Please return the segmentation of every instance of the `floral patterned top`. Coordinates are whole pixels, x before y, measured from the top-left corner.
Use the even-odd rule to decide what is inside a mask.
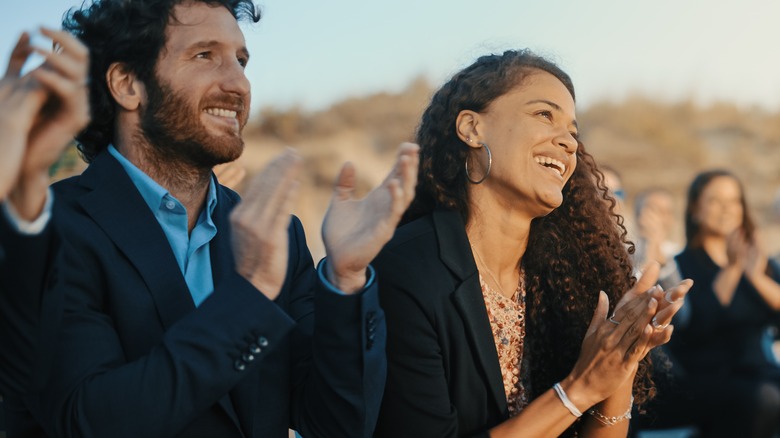
[[[480,282],[484,301],[486,306],[501,369],[508,409],[510,417],[516,416],[528,403],[528,396],[523,383],[524,377],[521,371],[523,356],[525,332],[525,288],[522,274],[518,287],[510,299],[488,285],[480,273]]]

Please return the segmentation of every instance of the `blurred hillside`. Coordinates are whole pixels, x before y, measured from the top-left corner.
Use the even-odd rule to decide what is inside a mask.
[[[753,108],[739,108],[727,102],[701,107],[689,102],[668,103],[638,96],[619,102],[603,102],[579,110],[578,117],[583,143],[599,162],[617,169],[621,173],[631,208],[634,195],[650,186],[666,188],[677,195],[677,211],[681,222],[686,188],[695,174],[703,170],[717,167],[728,168],[737,174],[747,186],[749,204],[762,231],[767,249],[772,253],[780,252],[780,219],[773,219],[771,202],[780,184],[780,114]],[[432,87],[420,78],[398,94],[384,93],[342,101],[323,111],[306,112],[296,108],[282,111],[265,107],[245,129],[246,149],[238,163],[247,169],[249,178],[286,146],[294,147],[304,158],[306,169],[299,203],[295,212],[303,221],[315,260],[323,255],[319,227],[327,206],[333,182],[342,163],[350,159],[356,166],[361,194],[376,185],[389,169],[398,143],[412,140],[417,123],[430,98]],[[71,152],[60,174],[78,171]],[[675,233],[676,238],[681,244],[683,233],[681,223]]]

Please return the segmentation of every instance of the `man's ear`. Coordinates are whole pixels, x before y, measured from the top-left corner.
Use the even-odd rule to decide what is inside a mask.
[[[145,89],[144,85],[138,78],[136,74],[130,71],[124,63],[115,62],[110,65],[106,73],[106,79],[108,88],[113,98],[119,106],[128,111],[134,111],[138,109],[142,102],[142,100],[145,96]]]
[[[484,141],[482,133],[481,117],[479,113],[471,110],[462,110],[458,115],[456,121],[456,132],[459,138],[470,147],[479,148]]]

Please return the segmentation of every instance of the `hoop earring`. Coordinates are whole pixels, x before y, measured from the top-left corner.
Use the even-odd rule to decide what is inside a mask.
[[[489,174],[492,167],[492,155],[491,151],[488,146],[484,143],[477,143],[482,147],[484,147],[487,153],[488,157],[488,163],[487,168],[483,177],[478,180],[474,180],[470,177],[468,163],[468,157],[465,161],[465,169],[467,180],[473,184],[480,184],[485,181]]]

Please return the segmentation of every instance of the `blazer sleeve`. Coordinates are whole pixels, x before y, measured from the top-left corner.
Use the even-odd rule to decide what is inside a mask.
[[[436,315],[431,305],[427,305],[419,298],[425,295],[422,289],[436,280],[426,281],[426,274],[397,255],[385,252],[375,263],[380,281],[380,302],[386,313],[388,336],[387,346],[388,364],[388,377],[376,432],[376,437],[461,437],[458,424],[458,411],[450,399],[447,374],[445,370],[442,347],[436,328]],[[489,436],[486,431],[480,436]]]
[[[39,389],[46,376],[53,345],[45,344],[45,340],[50,340],[58,322],[61,302],[52,290],[59,277],[53,265],[62,242],[51,220],[42,233],[33,236],[21,235],[15,231],[4,215],[0,214],[0,340],[0,393],[5,395],[26,393]]]
[[[293,377],[292,413],[291,427],[306,437],[368,437],[372,435],[379,411],[386,376],[385,335],[384,314],[379,306],[378,291],[375,281],[367,289],[352,295],[340,295],[328,289],[314,272],[302,228],[296,218],[294,222],[293,243],[301,249],[296,263],[295,278],[305,278],[298,287],[311,287],[316,293],[294,294],[290,306],[290,312],[297,324],[291,333]]]

